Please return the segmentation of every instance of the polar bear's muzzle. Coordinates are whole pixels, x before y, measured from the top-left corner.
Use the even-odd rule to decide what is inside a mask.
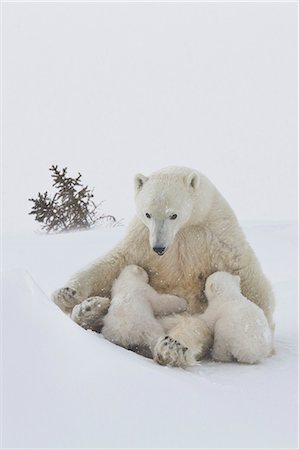
[[[163,219],[158,220],[153,217],[149,224],[147,224],[149,231],[149,243],[151,248],[156,254],[160,256],[164,255],[171,246],[173,242],[175,234],[173,228],[172,221]]]
[[[158,254],[160,256],[162,256],[166,251],[166,247],[153,247],[154,252]]]

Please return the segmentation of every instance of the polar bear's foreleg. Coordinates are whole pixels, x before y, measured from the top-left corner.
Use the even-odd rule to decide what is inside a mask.
[[[263,311],[268,321],[272,333],[274,333],[275,327],[273,318],[273,314],[275,307],[275,301],[273,291],[271,285],[262,272],[257,261],[255,267],[253,264],[250,266],[240,270],[238,273],[241,278],[241,282],[242,294],[250,300],[259,306]]]
[[[191,316],[186,314],[173,317],[160,319],[168,335],[159,340],[154,349],[154,360],[160,364],[174,366],[185,367],[193,365],[207,353],[213,342],[213,337],[211,332],[204,320],[203,320],[199,314]]]
[[[98,296],[105,297],[109,297],[113,282],[118,276],[121,270],[126,264],[125,258],[122,252],[116,248],[109,253],[104,257],[96,261],[88,267],[88,268],[77,273],[67,282],[66,286],[56,291],[52,296],[53,301],[65,312],[71,312],[75,305],[90,297]]]
[[[164,315],[168,315],[174,313],[179,313],[185,311],[187,307],[186,301],[182,298],[169,294],[158,294],[153,288],[149,299],[151,303],[154,313],[159,316]]]

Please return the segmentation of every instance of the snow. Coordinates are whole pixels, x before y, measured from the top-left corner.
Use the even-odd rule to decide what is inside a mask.
[[[3,448],[139,448],[297,448],[297,229],[295,223],[244,223],[245,231],[274,287],[277,300],[276,317],[276,354],[261,364],[252,366],[233,363],[202,362],[200,366],[185,370],[158,366],[151,361],[112,344],[96,333],[82,329],[74,323],[49,300],[50,293],[62,285],[73,272],[111,248],[125,232],[125,228],[100,228],[92,231],[55,235],[43,235],[26,232],[4,237],[3,306]]]
[[[297,91],[298,21],[296,4],[264,4],[229,2],[159,2],[127,2],[123,4],[104,2],[2,2],[3,42],[3,190],[4,269],[3,278],[3,447],[49,448],[126,447],[208,448],[225,447],[297,448],[297,237],[295,224],[275,221],[297,219]],[[203,361],[200,367],[184,370],[163,367],[105,341],[102,336],[81,329],[48,300],[51,292],[62,285],[74,272],[111,248],[125,232],[125,227],[51,236],[32,233],[33,217],[28,215],[31,206],[27,199],[47,190],[52,193],[48,168],[53,164],[67,168],[73,176],[80,170],[84,182],[94,189],[96,203],[104,200],[103,210],[127,221],[134,213],[133,178],[137,172],[147,174],[170,165],[193,167],[207,175],[229,202],[239,219],[269,221],[244,224],[247,235],[257,252],[265,271],[273,283],[277,299],[276,354],[261,365],[249,366]]]

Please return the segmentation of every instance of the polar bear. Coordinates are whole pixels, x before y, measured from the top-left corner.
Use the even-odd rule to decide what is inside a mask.
[[[217,271],[226,271],[240,276],[242,294],[259,306],[264,312],[271,329],[274,330],[273,318],[274,300],[271,287],[265,276],[255,255],[245,237],[231,208],[227,202],[207,177],[195,170],[182,167],[170,167],[155,172],[148,177],[140,174],[135,177],[135,199],[137,214],[130,225],[125,237],[113,250],[71,278],[65,286],[53,294],[54,301],[65,311],[71,311],[75,305],[81,303],[82,307],[81,321],[85,323],[88,319],[84,313],[85,304],[84,300],[92,296],[110,297],[112,283],[126,265],[135,264],[144,268],[149,275],[150,284],[157,292],[176,295],[187,300],[187,313],[179,314],[172,318],[165,317],[164,321],[167,337],[159,341],[154,350],[154,357],[161,364],[180,365],[180,345],[187,347],[200,359],[212,343],[211,333],[206,323],[201,317],[207,306],[204,294],[205,281],[208,276]],[[98,309],[95,301],[93,314],[98,315]]]
[[[231,361],[235,359],[239,362],[253,364],[261,361],[270,355],[272,348],[272,334],[263,310],[241,294],[240,279],[239,275],[232,275],[226,272],[216,272],[208,277],[206,281],[205,293],[208,301],[208,306],[202,317],[214,335],[214,340],[212,352],[213,358],[220,361]]]
[[[173,313],[179,313],[186,310],[187,305],[185,300],[176,296],[165,294],[158,294],[148,283],[149,280],[147,272],[139,266],[133,265],[128,265],[121,272],[118,278],[114,281],[111,292],[111,304],[108,312],[103,321],[102,333],[106,339],[120,346],[137,351],[145,356],[153,357],[153,350],[159,339],[165,335],[164,327],[155,316],[167,315]],[[191,354],[188,362],[190,365],[196,363]],[[187,348],[182,347],[182,353],[188,352]]]

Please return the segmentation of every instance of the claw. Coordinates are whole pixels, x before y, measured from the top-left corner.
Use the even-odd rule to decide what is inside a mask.
[[[160,339],[157,343],[154,350],[154,361],[161,365],[168,365],[178,367],[184,367],[191,366],[197,364],[195,358],[189,350],[188,347],[183,346],[180,342],[168,336]]]

